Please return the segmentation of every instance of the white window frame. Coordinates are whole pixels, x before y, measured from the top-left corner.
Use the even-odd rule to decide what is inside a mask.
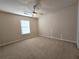
[[[28,20],[22,20],[20,21],[21,33],[23,35],[30,34],[31,33],[30,28],[30,21]],[[25,27],[25,26],[29,28],[26,28],[26,31],[25,28],[23,28],[23,26]],[[25,25],[22,24],[25,23]],[[23,31],[25,30],[25,32]],[[27,24],[29,25],[26,25]]]

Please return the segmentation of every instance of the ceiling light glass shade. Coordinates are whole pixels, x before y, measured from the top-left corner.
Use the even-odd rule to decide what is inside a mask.
[[[33,13],[32,16],[35,17],[38,15],[35,13]]]

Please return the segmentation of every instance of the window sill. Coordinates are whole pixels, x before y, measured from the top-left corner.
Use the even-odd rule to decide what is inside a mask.
[[[22,36],[29,35],[32,33],[28,33],[26,34],[21,34]]]

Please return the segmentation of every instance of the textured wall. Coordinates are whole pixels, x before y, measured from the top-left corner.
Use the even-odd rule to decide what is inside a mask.
[[[70,6],[56,12],[49,14],[51,13],[45,14],[47,15],[40,16],[39,21],[39,35],[51,38],[56,37],[57,38],[61,38],[62,35],[62,39],[66,40],[75,41],[77,40],[75,38],[76,34],[75,36],[76,32],[76,23],[77,19],[76,15],[77,17],[76,13],[77,15],[76,11],[77,13],[76,9],[77,11],[76,5],[71,5],[73,6]]]
[[[0,12],[0,43],[2,44],[3,43],[7,43],[8,42],[17,40],[25,38],[28,39],[26,38],[31,38],[37,36],[38,32],[38,23],[37,25],[38,21],[36,18],[32,18],[20,16],[7,13],[3,12]],[[20,22],[20,20],[29,20],[30,21],[31,33],[32,34],[22,35],[21,36]]]

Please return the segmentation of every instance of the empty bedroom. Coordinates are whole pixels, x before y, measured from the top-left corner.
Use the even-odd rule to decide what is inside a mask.
[[[0,59],[79,59],[79,0],[0,0]]]

